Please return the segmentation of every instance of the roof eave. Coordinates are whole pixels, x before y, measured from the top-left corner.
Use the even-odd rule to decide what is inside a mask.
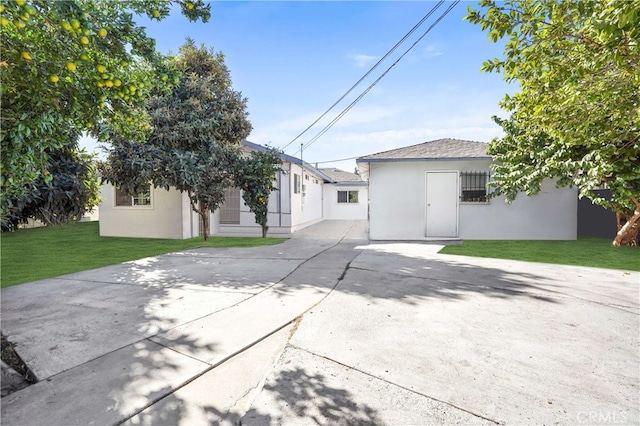
[[[298,165],[306,169],[311,170],[315,174],[326,182],[331,182],[331,178],[329,176],[317,169],[312,165],[296,157],[294,157],[284,153],[281,153],[280,156],[282,160],[290,163]],[[265,151],[268,147],[251,142],[247,140],[243,140],[242,143],[245,146],[251,149],[258,151]]]
[[[333,185],[341,187],[353,186],[354,187],[360,187],[360,186],[364,187],[368,186],[368,182],[364,181],[344,181],[340,182],[331,182]]]
[[[356,163],[363,163],[386,162],[418,162],[441,161],[466,161],[470,160],[474,161],[483,160],[492,160],[492,156],[481,156],[479,157],[453,157],[431,158],[368,158],[364,157],[356,159]]]

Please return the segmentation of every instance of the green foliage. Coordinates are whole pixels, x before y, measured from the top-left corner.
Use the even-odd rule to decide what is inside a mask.
[[[208,236],[208,214],[224,202],[226,188],[233,184],[234,174],[240,157],[241,141],[251,132],[251,125],[247,118],[246,99],[231,87],[231,79],[222,54],[209,50],[204,47],[197,48],[192,40],[188,39],[174,62],[182,74],[179,84],[169,93],[153,93],[147,107],[153,130],[147,141],[142,144],[113,134],[111,151],[103,175],[105,180],[132,194],[138,192],[150,182],[153,186],[168,189],[172,187],[189,194],[193,210],[201,215],[205,229],[205,240]]]
[[[543,178],[557,178],[559,185],[575,185],[582,196],[587,196],[598,204],[629,215],[639,210],[640,174],[640,1],[588,0],[578,2],[549,0],[509,0],[498,3],[491,0],[482,0],[480,11],[470,9],[466,19],[487,31],[492,42],[506,38],[504,56],[484,63],[483,70],[490,72],[503,72],[504,80],[519,83],[520,91],[503,99],[500,106],[511,114],[508,119],[495,119],[507,135],[492,141],[489,150],[498,164],[493,185],[497,187],[496,194],[504,193],[512,201],[520,190],[530,194],[538,193]],[[613,198],[610,202],[594,195],[592,191],[604,184],[611,189]]]
[[[22,229],[2,235],[2,255],[0,259],[1,284],[3,288],[18,284],[116,264],[137,259],[201,247],[250,247],[277,244],[286,240],[275,238],[268,238],[214,237],[205,242],[198,238],[179,240],[108,237],[100,237],[98,222],[81,222],[63,226]]]
[[[27,195],[27,187],[46,170],[48,155],[68,144],[68,132],[91,131],[103,141],[108,132],[134,140],[143,140],[148,132],[148,118],[143,107],[150,90],[165,90],[179,81],[180,71],[155,50],[155,41],[146,36],[144,27],[137,26],[132,19],[134,14],[160,20],[168,16],[171,4],[180,4],[183,14],[191,20],[208,20],[210,7],[201,0],[159,0],[113,1],[90,0],[76,1],[17,0],[0,3],[0,35],[2,46],[0,70],[2,108],[0,132],[0,147],[2,154],[0,177],[2,216],[8,212],[5,200]]]
[[[253,151],[239,162],[239,168],[235,179],[236,185],[242,189],[242,196],[245,203],[254,214],[256,223],[261,225],[262,231],[262,237],[265,238],[267,233],[268,205],[269,194],[277,188],[274,182],[275,175],[280,169],[282,162],[281,156],[282,152],[269,146],[266,151]]]
[[[47,153],[46,169],[41,176],[29,184],[25,190],[25,194],[15,199],[6,199],[7,213],[2,225],[3,230],[15,229],[19,223],[25,223],[30,219],[37,219],[48,225],[57,225],[78,220],[86,213],[90,211],[99,204],[99,178],[97,174],[93,156],[71,145]]]

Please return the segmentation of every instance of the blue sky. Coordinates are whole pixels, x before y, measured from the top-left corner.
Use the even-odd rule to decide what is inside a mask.
[[[360,78],[434,6],[436,2],[408,1],[328,1],[316,2],[294,1],[220,1],[212,3],[212,15],[209,23],[190,23],[176,11],[162,22],[138,21],[147,27],[147,33],[157,41],[157,49],[163,53],[176,52],[187,36],[224,54],[235,88],[248,98],[248,111],[253,130],[248,139],[256,143],[283,147],[315,120]],[[352,109],[325,134],[304,151],[304,159],[312,163],[366,155],[390,149],[447,137],[487,142],[502,133],[491,119],[492,115],[503,115],[496,103],[508,92],[514,92],[497,74],[480,73],[482,61],[502,55],[502,46],[491,43],[481,29],[462,20],[470,3],[462,2],[437,25]],[[300,142],[306,143],[386,70],[435,20],[450,3],[446,3],[390,57],[320,122],[287,149],[286,153],[299,156]],[[321,163],[320,167],[338,167],[352,172],[356,160],[341,162]]]

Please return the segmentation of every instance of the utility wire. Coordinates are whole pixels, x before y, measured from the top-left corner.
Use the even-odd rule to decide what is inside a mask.
[[[327,114],[350,93],[367,77],[390,55],[410,36],[443,4],[445,0],[441,0],[399,41],[372,67],[360,79],[332,105],[312,123],[286,145],[281,148],[284,151],[289,146],[303,135],[323,118]]]
[[[364,155],[358,155],[360,156],[356,156],[347,158],[343,158],[334,160],[318,161],[314,161],[313,163],[316,164],[324,164],[328,163],[339,162],[356,159],[361,157]]]
[[[375,81],[335,118],[328,124],[317,134],[302,147],[306,149],[315,142],[323,135],[369,92],[397,63],[441,21],[461,0],[455,0],[445,11],[425,32],[379,77]],[[299,148],[293,155],[294,155],[301,150]]]

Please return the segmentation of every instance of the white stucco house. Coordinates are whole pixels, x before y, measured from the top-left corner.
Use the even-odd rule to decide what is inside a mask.
[[[321,168],[320,171],[331,179],[324,185],[323,208],[323,216],[328,219],[337,220],[366,220],[368,216],[368,184],[357,174],[348,172],[335,168]]]
[[[337,219],[350,217],[366,219],[367,193],[367,183],[361,180],[346,185],[299,158],[282,154],[282,169],[275,177],[277,189],[269,196],[268,236],[288,236],[296,231],[325,219]],[[202,231],[198,214],[192,211],[187,194],[174,189],[150,188],[134,197],[128,196],[112,185],[106,184],[101,186],[100,223],[100,236],[182,239],[197,237]],[[239,188],[228,188],[225,203],[210,216],[210,234],[224,236],[261,236],[260,226],[255,223],[254,215],[244,203]],[[265,150],[263,146],[244,140],[242,150]],[[358,191],[354,198],[354,191]]]
[[[491,178],[492,168],[492,157],[486,153],[486,143],[453,139],[441,139],[361,157],[356,160],[362,176],[369,183],[369,237],[373,240],[485,239],[562,240],[573,240],[577,238],[577,190],[573,188],[557,188],[551,179],[544,182],[541,192],[535,196],[519,195],[513,203],[506,204],[503,196],[488,199],[487,184]]]

